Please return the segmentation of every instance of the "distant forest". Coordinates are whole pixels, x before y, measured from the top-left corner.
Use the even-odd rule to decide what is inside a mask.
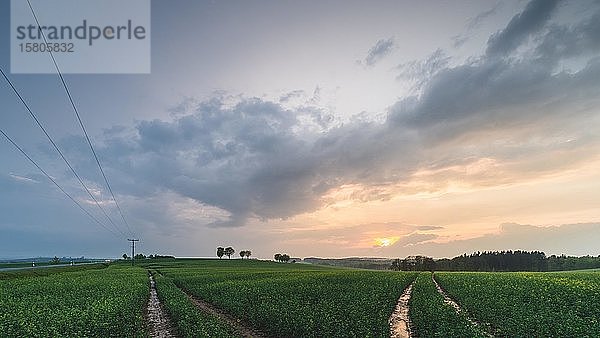
[[[435,260],[431,258],[422,256],[414,256],[403,259],[397,259],[393,261],[390,268],[393,270],[416,271],[530,271],[559,271],[600,268],[600,256],[596,257],[591,256],[575,257],[563,255],[559,256],[554,255],[550,256],[546,256],[544,252],[536,251],[510,251],[503,251],[477,252],[468,255],[466,254],[449,259],[441,259]]]
[[[600,256],[587,256],[577,257],[562,255],[558,256],[554,255],[546,256],[544,252],[536,251],[509,251],[489,251],[466,254],[449,259],[435,259],[424,256],[410,256],[403,259],[375,258],[358,257],[335,259],[309,257],[302,261],[306,263],[368,269],[414,271],[543,271],[561,271],[600,268]]]

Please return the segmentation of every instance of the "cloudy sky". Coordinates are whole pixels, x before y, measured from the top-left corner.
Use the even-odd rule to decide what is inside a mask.
[[[57,75],[8,75],[116,224],[112,233],[93,222],[3,138],[0,143],[0,257],[59,255],[117,257],[128,250],[127,236],[139,236],[141,252],[211,257],[218,245],[251,250],[256,257],[270,258],[277,251],[296,256],[401,256],[420,254],[442,257],[480,250],[525,249],[555,254],[600,255],[600,1],[482,1],[448,2],[418,1],[152,1],[152,73],[145,75],[65,75],[68,83],[132,233],[125,228],[94,161]],[[70,172],[4,80],[0,85],[0,126],[93,215],[113,229]],[[10,62],[9,1],[0,1],[0,66],[8,73]]]

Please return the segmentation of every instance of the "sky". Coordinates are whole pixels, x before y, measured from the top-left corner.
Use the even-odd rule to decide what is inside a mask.
[[[152,1],[151,5],[151,74],[66,74],[66,79],[130,230],[123,224],[56,74],[7,74],[116,225],[112,232],[93,222],[3,138],[0,143],[0,257],[59,256],[117,257],[130,250],[126,238],[139,237],[139,252],[192,257],[213,257],[217,246],[232,246],[237,250],[251,250],[254,257],[269,258],[281,251],[296,257],[402,257],[419,254],[442,257],[487,250],[541,250],[549,254],[600,255],[600,1],[335,1]],[[0,126],[90,213],[112,228],[53,149],[4,80],[0,85]],[[0,68],[10,71],[10,1],[0,1]]]

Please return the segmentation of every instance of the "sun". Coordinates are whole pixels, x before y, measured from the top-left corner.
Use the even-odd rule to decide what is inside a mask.
[[[399,237],[382,237],[380,238],[375,238],[374,241],[376,246],[381,247],[387,247],[393,244],[398,241]]]

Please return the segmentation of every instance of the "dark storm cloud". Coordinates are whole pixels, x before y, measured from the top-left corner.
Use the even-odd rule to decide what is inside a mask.
[[[306,143],[297,137],[292,129],[298,125],[298,113],[284,109],[281,105],[256,99],[244,100],[232,107],[226,107],[217,98],[199,105],[195,113],[177,119],[173,122],[153,121],[143,121],[137,125],[136,148],[129,156],[130,170],[142,175],[135,180],[145,179],[145,183],[174,191],[182,195],[226,210],[232,214],[230,222],[220,222],[214,225],[242,225],[248,216],[264,218],[286,217],[316,207],[314,159],[310,154]]]
[[[393,51],[395,47],[395,42],[393,38],[389,38],[387,39],[382,39],[378,40],[374,46],[368,51],[368,53],[363,62],[365,64],[368,66],[372,66],[378,62]]]
[[[600,83],[597,79],[600,74],[600,62],[596,57],[600,49],[600,6],[590,7],[592,15],[568,26],[553,23],[549,29],[540,32],[542,26],[547,23],[556,5],[556,1],[533,1],[528,4],[523,12],[515,16],[504,29],[489,38],[487,54],[477,59],[471,59],[457,67],[446,67],[436,71],[436,66],[442,62],[423,63],[424,73],[431,70],[431,76],[426,78],[425,89],[420,97],[406,99],[397,103],[389,116],[390,122],[420,130],[421,135],[430,135],[428,141],[441,142],[468,133],[491,127],[495,129],[528,124],[542,118],[548,123],[558,123],[569,116],[571,111],[581,111],[586,100],[597,102],[593,97],[600,88]],[[557,72],[555,68],[558,62],[571,57],[585,57],[579,62],[582,69],[576,73]],[[517,58],[511,57],[511,52],[528,37],[532,37],[535,43],[527,57]],[[435,53],[429,59],[436,60]]]
[[[523,43],[529,37],[541,29],[550,18],[559,1],[557,0],[534,0],[528,3],[524,11],[514,16],[505,28],[491,36],[489,39],[486,53],[490,56],[497,55],[505,55],[511,52]]]
[[[600,51],[600,4],[594,8],[590,8],[593,14],[587,19],[572,26],[552,25],[549,29],[548,33],[541,38],[541,42],[537,47],[535,51],[537,56],[541,59],[547,62],[554,62],[563,58],[572,57],[583,56]]]
[[[552,29],[539,36],[533,53],[520,59],[495,55],[510,53],[547,22],[556,4],[552,1],[533,1],[501,31],[489,39],[488,54],[456,66],[450,66],[441,51],[412,72],[427,79],[420,95],[401,100],[390,108],[387,119],[384,123],[356,120],[331,126],[332,119],[316,107],[284,108],[285,96],[280,103],[254,98],[238,98],[235,104],[221,96],[194,105],[190,113],[176,116],[170,121],[140,121],[133,132],[117,130],[107,134],[101,154],[116,177],[120,177],[123,194],[152,195],[168,191],[220,209],[230,214],[229,219],[212,222],[213,226],[241,226],[251,217],[265,220],[284,218],[315,210],[328,203],[323,198],[328,191],[343,185],[358,185],[366,188],[352,197],[362,201],[390,199],[390,193],[378,188],[404,182],[421,169],[437,169],[474,162],[481,158],[492,158],[500,161],[520,162],[514,167],[532,174],[562,169],[566,165],[552,160],[553,147],[572,155],[570,164],[586,158],[585,146],[598,145],[598,136],[583,134],[582,122],[590,129],[600,103],[600,60],[590,55],[577,73],[555,72],[556,60],[569,56],[544,47],[545,42],[558,32]],[[566,29],[580,37],[588,51],[595,51],[594,22],[587,20]],[[569,144],[547,145],[538,139],[577,134],[583,138]],[[373,55],[383,55],[394,44],[383,40],[371,50]],[[307,120],[323,128],[319,131],[304,128]],[[420,239],[433,239],[432,235],[425,234]],[[523,172],[515,177],[527,177]]]

